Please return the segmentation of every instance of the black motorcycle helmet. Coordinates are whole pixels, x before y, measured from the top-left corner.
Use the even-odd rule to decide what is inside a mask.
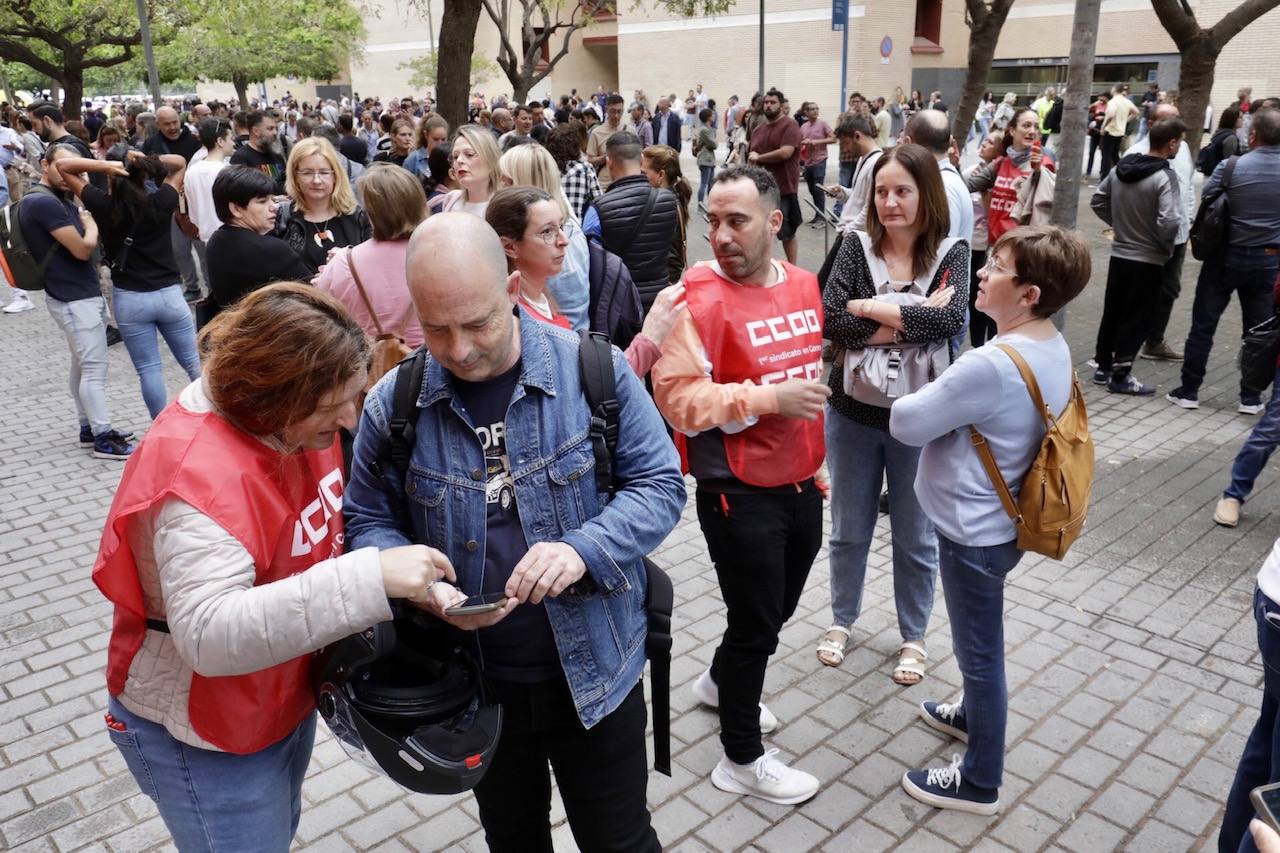
[[[409,612],[335,643],[320,652],[312,668],[313,687],[319,712],[347,754],[415,793],[456,794],[473,788],[487,771],[497,747],[502,722],[502,707],[487,700],[478,666],[456,641],[458,637],[428,623],[429,617]]]

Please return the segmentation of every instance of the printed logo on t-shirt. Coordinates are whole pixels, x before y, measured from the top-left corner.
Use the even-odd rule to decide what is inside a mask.
[[[486,503],[490,505],[497,504],[504,512],[513,509],[515,501],[514,481],[511,471],[509,459],[506,452],[505,429],[505,421],[498,421],[486,426],[475,427],[475,432],[480,440],[485,453],[487,478]]]

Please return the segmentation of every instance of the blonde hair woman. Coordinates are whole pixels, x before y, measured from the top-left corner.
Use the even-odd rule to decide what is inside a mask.
[[[369,238],[373,232],[368,217],[357,202],[348,178],[333,147],[326,139],[309,137],[298,142],[292,149],[286,168],[286,191],[291,201],[282,206],[277,216],[276,233],[297,252],[313,275],[325,264],[334,250],[358,244]]]
[[[483,217],[490,197],[501,188],[500,153],[492,132],[478,125],[470,124],[459,128],[454,138],[451,153],[452,173],[460,188],[445,195],[439,209],[443,211],[464,211]]]
[[[568,241],[561,270],[547,279],[546,286],[559,309],[575,331],[589,326],[589,285],[590,257],[587,239],[561,188],[559,171],[551,154],[540,145],[519,145],[511,148],[500,157],[500,172],[504,186],[529,186],[544,190],[559,208],[563,219],[563,231]]]

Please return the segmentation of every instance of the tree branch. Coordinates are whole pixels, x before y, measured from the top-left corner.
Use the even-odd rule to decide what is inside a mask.
[[[965,0],[966,14],[968,18],[968,23],[971,29],[975,29],[983,27],[988,16],[988,8],[982,0]]]
[[[1202,30],[1193,13],[1188,13],[1179,0],[1151,0],[1153,9],[1162,25],[1181,50],[1201,35]]]
[[[1219,49],[1256,19],[1280,5],[1280,0],[1245,0],[1220,19],[1208,32],[1209,36]]]
[[[506,74],[513,87],[518,79],[519,70],[516,60],[517,55],[508,37],[508,14],[509,8],[507,2],[503,2],[503,7],[501,13],[494,7],[493,0],[482,0],[483,7],[498,31],[500,41],[497,62]]]
[[[61,65],[45,59],[33,51],[26,45],[8,38],[0,37],[0,59],[16,62],[25,65],[42,74],[60,82],[64,79],[64,70]]]

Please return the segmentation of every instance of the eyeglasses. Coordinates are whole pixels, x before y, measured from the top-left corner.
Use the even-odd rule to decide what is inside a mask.
[[[333,180],[335,173],[333,170],[299,170],[297,174],[300,180],[305,181],[314,181],[318,179],[325,181]]]
[[[563,226],[557,225],[548,225],[533,235],[549,246],[554,246],[563,232]]]
[[[1019,277],[1016,271],[1010,270],[999,264],[995,255],[993,254],[987,260],[982,269],[989,275],[993,272],[997,272],[1009,275],[1016,279]]]

